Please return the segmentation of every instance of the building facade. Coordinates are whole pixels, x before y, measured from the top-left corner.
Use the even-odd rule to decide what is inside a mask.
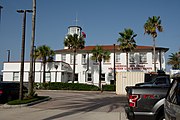
[[[92,55],[92,51],[95,46],[84,46],[86,47],[81,50],[77,50],[76,56],[75,75],[75,82],[82,83],[98,85],[99,79],[99,63],[91,59]],[[65,47],[63,49],[59,50],[55,50],[55,61],[50,63],[47,63],[46,68],[46,81],[55,82],[71,82],[72,78],[73,58],[73,52],[69,49]],[[115,45],[111,44],[113,45],[98,45],[100,46],[105,50],[111,51],[110,52],[110,59],[102,62],[102,72],[101,76],[102,84],[113,84],[114,82],[114,70],[115,68],[115,72],[119,72],[126,71],[126,53],[123,52],[118,49],[118,45],[113,46]],[[145,72],[145,73],[154,71],[153,54],[152,55],[153,47],[151,46],[137,46],[136,49],[129,53],[128,62],[128,68],[130,72],[137,71]],[[2,69],[3,75],[3,80],[6,81],[19,81],[20,79],[20,61],[18,62],[4,62],[3,71]],[[168,48],[158,47],[156,47],[156,64],[157,70],[165,70],[166,63],[165,60],[165,54],[168,50]],[[35,78],[35,82],[42,82],[43,67],[41,62],[40,61],[36,61],[34,70],[36,71],[34,72]],[[81,35],[82,33],[82,28],[78,26],[72,26],[68,27],[68,34],[72,34],[77,33],[75,34]],[[26,82],[28,81],[29,71],[29,62],[25,62],[24,75],[24,81]]]
[[[91,59],[92,55],[92,51],[95,46],[86,46],[84,49],[77,51],[76,58],[76,69],[75,67],[76,73],[76,81],[80,83],[88,83],[98,85],[99,72],[99,63]],[[118,46],[108,45],[102,45],[101,47],[105,50],[107,50],[111,52],[110,57],[110,59],[102,62],[102,74],[101,76],[103,85],[104,84],[109,84],[114,83],[114,68],[115,68],[116,73],[117,72],[127,71],[126,68],[126,53],[123,52],[118,50]],[[154,67],[152,51],[152,46],[137,46],[135,50],[134,51],[129,53],[128,67],[128,71],[133,72],[138,71],[144,72],[146,73],[154,71]],[[63,49],[61,50],[56,50],[55,53],[56,53],[55,57],[57,61],[62,61],[68,63],[72,68],[73,66],[73,54],[71,50],[67,49]],[[156,64],[157,70],[165,70],[165,64],[166,66],[165,58],[165,54],[168,49],[169,48],[156,47],[156,52],[157,50],[156,57]],[[115,54],[115,60],[114,60],[114,56]],[[114,67],[114,63],[115,61],[115,67]],[[114,54],[114,49],[115,49],[115,53]]]

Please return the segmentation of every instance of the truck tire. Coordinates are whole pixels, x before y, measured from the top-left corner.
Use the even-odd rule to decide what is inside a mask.
[[[164,111],[164,107],[160,107],[162,108],[160,109],[156,118],[156,120],[165,120]]]

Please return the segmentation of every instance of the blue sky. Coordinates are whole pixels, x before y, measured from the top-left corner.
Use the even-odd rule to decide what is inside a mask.
[[[180,0],[174,0],[173,1],[167,0],[102,0],[37,0],[36,32],[36,36],[35,45],[37,46],[45,44],[49,46],[55,50],[59,49],[63,49],[63,44],[64,38],[67,33],[67,28],[72,25],[76,25],[75,19],[78,18],[78,22],[77,25],[81,26],[83,30],[87,36],[86,41],[86,45],[93,45],[112,44],[116,43],[119,36],[119,32],[121,32],[126,28],[131,28],[137,34],[136,41],[138,45],[147,45],[151,46],[153,44],[151,36],[144,35],[144,31],[143,26],[146,21],[148,17],[157,16],[161,16],[162,24],[164,28],[164,32],[158,34],[156,41],[157,46],[166,47],[171,48],[166,54],[166,58],[171,53],[179,51],[180,47],[180,34],[179,30],[180,26],[180,13],[179,15],[180,7]],[[7,61],[7,50],[10,49],[11,51],[11,61],[20,61],[21,48],[22,32],[22,15],[16,12],[17,9],[32,9],[32,0],[0,0],[0,5],[4,6],[1,12],[0,35],[0,69],[2,69],[2,65],[4,61]],[[26,43],[25,60],[29,60],[29,56],[31,42],[31,38],[32,14],[27,13],[26,36]]]

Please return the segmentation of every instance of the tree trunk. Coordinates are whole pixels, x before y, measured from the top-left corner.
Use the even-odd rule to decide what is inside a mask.
[[[99,61],[99,87],[102,92],[101,79],[102,68],[101,63],[102,61]]]
[[[28,96],[32,96],[33,94],[33,84],[35,77],[34,79],[33,72],[33,59],[34,55],[33,57],[34,52],[34,48],[35,34],[35,26],[36,12],[36,0],[33,0],[33,8],[32,23],[32,36],[31,45],[30,60],[30,71],[29,76],[28,91]]]
[[[126,52],[126,69],[128,72],[128,52]]]
[[[76,50],[74,50],[73,54],[74,52],[73,59],[73,72],[72,79],[72,83],[74,83],[75,79],[75,70],[76,58]]]
[[[46,62],[43,62],[43,83],[47,82],[46,81],[45,79],[46,71]]]
[[[155,38],[153,36],[153,49],[154,61],[154,72],[156,72],[156,53],[155,46],[156,48],[155,42]]]
[[[24,56],[25,52],[25,36],[26,22],[26,11],[24,11],[23,23],[22,28],[22,41],[21,56],[21,64],[20,79],[20,87],[19,96],[19,100],[22,100],[23,98],[23,86],[24,72],[24,58],[25,54]]]

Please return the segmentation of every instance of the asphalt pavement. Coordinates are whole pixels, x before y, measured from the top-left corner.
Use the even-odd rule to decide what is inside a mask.
[[[11,120],[9,119],[18,120],[126,120],[125,111],[124,113],[124,108],[123,108],[127,101],[126,96],[121,96],[117,95],[113,92],[102,92],[104,93],[96,92],[90,92],[68,91],[37,91],[38,95],[44,95],[49,96],[53,98],[48,101],[43,102],[36,104],[32,106],[20,107],[5,108],[1,107],[0,110],[0,120]]]

